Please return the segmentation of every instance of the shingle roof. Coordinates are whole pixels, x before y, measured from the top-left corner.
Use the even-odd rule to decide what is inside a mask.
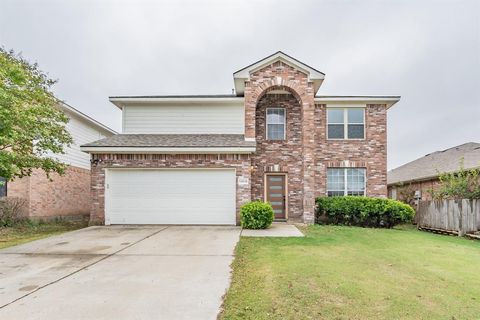
[[[401,166],[388,172],[387,181],[388,185],[403,182],[407,182],[417,180],[423,180],[429,178],[436,177],[439,172],[454,172],[459,170],[460,162],[463,157],[464,169],[480,168],[480,143],[476,143],[470,142],[441,151],[437,151]]]
[[[81,146],[84,147],[255,147],[255,141],[245,141],[244,135],[236,134],[118,134],[113,136],[89,143]]]

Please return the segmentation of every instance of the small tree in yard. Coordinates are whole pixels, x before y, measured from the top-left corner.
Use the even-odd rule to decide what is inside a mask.
[[[64,153],[63,147],[71,143],[72,139],[65,127],[69,119],[58,107],[59,102],[50,90],[55,81],[49,79],[45,73],[38,69],[37,64],[31,64],[20,56],[11,51],[0,48],[0,176],[7,180],[30,175],[35,168],[41,169],[48,175],[53,173],[64,174],[65,164],[46,156],[51,153]]]
[[[415,206],[415,189],[412,185],[410,182],[410,184],[398,183],[395,187],[397,188],[398,196],[397,195],[397,200],[401,201],[413,207]]]
[[[436,190],[430,190],[433,198],[438,200],[441,199],[480,199],[480,169],[464,169],[463,158],[460,162],[460,167],[459,171],[448,173],[440,173],[439,175],[440,187]]]

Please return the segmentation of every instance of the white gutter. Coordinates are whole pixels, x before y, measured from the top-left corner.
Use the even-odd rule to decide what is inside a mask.
[[[80,147],[81,151],[93,154],[107,153],[136,154],[246,154],[256,152],[256,147],[96,147],[90,146]]]
[[[112,97],[108,100],[118,107],[121,108],[126,105],[134,103],[146,104],[147,103],[188,103],[192,104],[217,103],[241,103],[244,101],[244,97],[185,97]]]
[[[401,96],[322,96],[319,97],[315,97],[314,101],[319,103],[323,103],[346,102],[369,103],[386,104],[388,109],[396,103],[400,101]]]

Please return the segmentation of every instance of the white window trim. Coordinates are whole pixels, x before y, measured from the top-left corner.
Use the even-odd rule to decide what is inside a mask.
[[[355,140],[359,141],[367,139],[366,138],[366,124],[365,111],[365,107],[327,107],[326,110],[326,116],[327,120],[326,123],[326,128],[327,140],[350,140],[355,141]],[[364,133],[363,138],[348,138],[348,125],[350,124],[363,124],[364,128],[363,133]],[[343,124],[344,128],[344,138],[330,138],[328,135],[328,127],[330,124],[334,125],[338,125]],[[343,110],[344,114],[343,123],[330,123],[328,117],[328,110],[330,109],[338,109]],[[349,123],[348,120],[348,110],[351,109],[362,109],[363,111],[363,123]]]
[[[286,108],[278,107],[270,107],[265,109],[265,139],[271,141],[281,141],[286,140]],[[283,139],[270,139],[268,136],[268,125],[270,124],[274,125],[283,124],[284,128],[283,133]],[[283,110],[283,116],[284,122],[282,123],[268,123],[268,111],[271,110]]]
[[[331,191],[335,192],[342,191],[343,191],[343,196],[348,196],[348,187],[347,170],[350,169],[363,169],[364,171],[364,177],[363,192],[363,196],[366,196],[366,191],[367,173],[367,169],[364,167],[330,167],[326,169],[343,169],[344,171],[344,190],[329,190],[328,187],[328,172],[327,175],[326,192],[326,196],[328,196],[328,192]]]

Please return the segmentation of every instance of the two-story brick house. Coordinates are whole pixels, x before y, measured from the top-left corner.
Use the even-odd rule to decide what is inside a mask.
[[[320,96],[316,95],[324,79],[323,73],[281,52],[278,52],[234,73],[235,95],[177,96],[134,96],[110,97],[110,101],[122,110],[123,133],[82,146],[83,151],[91,153],[92,195],[91,222],[110,224],[235,224],[239,222],[239,207],[247,201],[259,199],[269,201],[275,210],[275,219],[311,223],[314,219],[314,198],[321,195],[359,195],[387,197],[387,110],[399,100],[399,96]]]

